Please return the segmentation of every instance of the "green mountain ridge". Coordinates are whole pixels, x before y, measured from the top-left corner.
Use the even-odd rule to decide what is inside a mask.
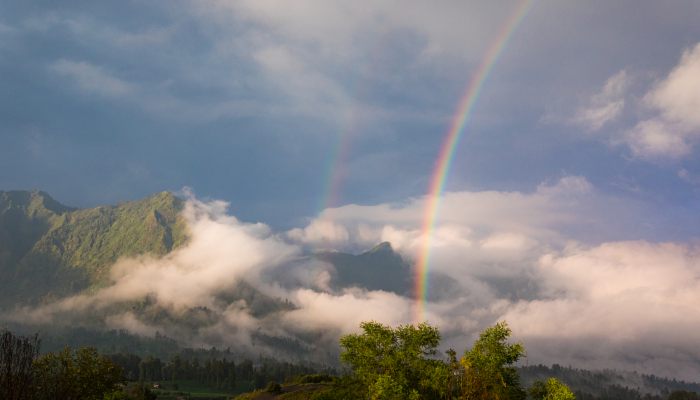
[[[65,206],[43,191],[0,191],[0,316],[7,311],[7,321],[0,320],[0,325],[9,322],[20,325],[25,323],[16,311],[25,306],[47,305],[75,294],[90,294],[110,284],[110,268],[120,257],[132,257],[144,254],[160,257],[182,246],[188,239],[187,222],[181,214],[185,202],[169,192],[161,192],[140,200],[125,202],[117,205],[80,209]],[[76,327],[99,331],[111,326],[110,318],[128,314],[141,324],[159,329],[185,344],[199,341],[201,335],[216,344],[224,338],[215,331],[227,316],[222,312],[240,301],[252,317],[264,324],[272,324],[281,314],[297,308],[291,301],[264,293],[242,278],[234,284],[211,294],[213,304],[191,304],[183,309],[170,309],[150,295],[117,302],[94,309],[90,308],[76,312],[65,310],[45,322],[27,322],[27,331],[34,329],[50,332]],[[410,265],[387,243],[382,243],[360,254],[333,252],[310,254],[304,260],[319,260],[329,263],[332,274],[332,291],[354,286],[405,294],[409,292]],[[309,356],[313,352],[326,354],[319,342],[322,335],[315,333],[294,332],[291,336],[284,333],[272,333],[259,328],[251,337],[256,346],[273,349],[278,354],[285,354],[289,357]]]
[[[179,215],[185,203],[170,192],[158,193],[141,200],[127,202],[112,206],[103,206],[85,209],[76,209],[63,205],[43,191],[0,191],[0,274],[5,278],[0,281],[0,306],[42,302],[105,284],[109,274],[109,267],[120,257],[146,254],[163,255],[180,246],[187,240],[186,221]]]

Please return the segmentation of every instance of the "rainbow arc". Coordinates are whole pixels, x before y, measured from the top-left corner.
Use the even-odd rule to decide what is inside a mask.
[[[472,76],[460,101],[449,128],[444,137],[435,165],[426,197],[422,226],[422,242],[418,252],[415,270],[415,289],[416,303],[414,313],[414,319],[417,324],[426,320],[425,312],[427,301],[429,281],[429,265],[431,254],[432,240],[439,215],[441,197],[447,180],[456,149],[463,134],[464,128],[469,121],[482,89],[494,66],[513,34],[532,6],[533,0],[520,0],[508,18],[500,28],[497,35],[489,46],[481,62]]]

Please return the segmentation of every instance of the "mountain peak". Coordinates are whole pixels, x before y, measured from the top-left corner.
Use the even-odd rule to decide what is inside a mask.
[[[378,244],[364,254],[388,253],[394,253],[394,251],[390,242],[385,241]]]
[[[161,192],[139,200],[125,202],[117,205],[78,209],[73,209],[62,205],[45,192],[35,191],[0,191],[0,271],[15,279],[0,283],[0,292],[6,293],[5,300],[11,302],[19,299],[36,300],[47,294],[66,294],[94,285],[104,284],[109,277],[109,268],[119,257],[132,257],[144,254],[163,255],[183,244],[187,239],[187,223],[180,215],[184,201],[178,198],[171,192]]]
[[[73,208],[64,205],[55,200],[46,192],[38,190],[14,190],[10,191],[0,191],[0,210],[5,210],[15,208],[32,211],[45,210],[58,214],[73,210]]]

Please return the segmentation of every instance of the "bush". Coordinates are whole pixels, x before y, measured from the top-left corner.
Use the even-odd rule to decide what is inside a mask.
[[[279,383],[272,381],[268,383],[265,389],[266,392],[275,393],[281,393],[282,389],[281,390],[281,386]]]

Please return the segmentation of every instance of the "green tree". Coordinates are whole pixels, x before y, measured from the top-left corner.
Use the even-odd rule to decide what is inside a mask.
[[[461,384],[461,398],[471,400],[488,400],[523,399],[527,396],[520,384],[519,375],[513,365],[525,354],[524,346],[519,343],[511,344],[507,341],[511,334],[511,330],[505,322],[501,322],[484,330],[471,349],[467,350],[460,361],[463,369],[463,378]]]
[[[575,396],[568,386],[555,378],[549,378],[546,382],[538,381],[534,382],[533,386],[529,389],[529,393],[532,398],[536,400],[575,400]]]
[[[108,358],[100,355],[94,348],[81,348],[74,352],[70,348],[66,348],[62,351],[57,353],[48,353],[37,359],[34,363],[34,399],[95,400],[100,400],[107,395],[120,389],[120,384],[124,381],[122,369]]]
[[[445,384],[449,371],[444,362],[435,358],[440,338],[439,330],[424,323],[417,326],[403,325],[395,329],[376,322],[363,322],[361,326],[363,333],[343,336],[339,341],[342,348],[341,359],[351,367],[360,387],[358,396],[373,399],[427,399],[440,398],[446,390]]]

